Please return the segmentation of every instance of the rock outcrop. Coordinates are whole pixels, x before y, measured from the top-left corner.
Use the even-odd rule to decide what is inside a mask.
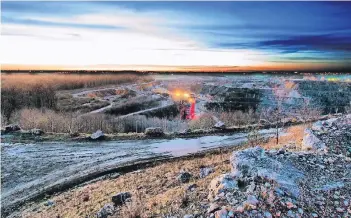
[[[327,148],[324,142],[323,142],[315,135],[314,134],[311,129],[307,128],[304,132],[304,135],[302,143],[302,149],[307,150],[311,150],[317,152],[327,152]]]
[[[263,149],[259,147],[257,147],[235,152],[231,155],[232,174],[236,175],[238,180],[247,183],[251,180],[259,177],[263,178],[267,180],[275,181],[281,188],[295,196],[298,196],[299,194],[297,183],[298,180],[303,177],[303,173],[294,167],[291,163],[287,162],[282,162],[275,159],[267,155]]]
[[[93,140],[103,140],[105,137],[104,133],[100,130],[97,131],[90,136],[90,139]]]
[[[351,116],[345,116],[340,118],[317,122],[312,129],[306,129],[311,138],[307,138],[304,142],[309,142],[309,151],[270,150],[264,150],[260,147],[250,148],[232,153],[230,161],[233,170],[212,180],[209,186],[209,209],[215,205],[216,210],[206,210],[210,217],[337,217],[349,217],[351,213],[350,203],[351,197],[351,159],[348,152],[350,145]]]

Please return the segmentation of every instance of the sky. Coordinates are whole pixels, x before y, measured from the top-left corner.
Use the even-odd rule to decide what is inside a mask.
[[[164,70],[216,70],[220,71],[271,70],[318,70],[331,69],[342,70],[351,68],[351,2],[137,2],[91,1],[29,2],[1,1],[1,51],[1,59],[2,69],[55,69]]]

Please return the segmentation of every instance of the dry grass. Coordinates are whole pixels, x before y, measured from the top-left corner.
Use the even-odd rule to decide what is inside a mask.
[[[197,117],[189,122],[189,125],[190,129],[194,130],[197,129],[208,129],[213,127],[216,123],[216,122],[213,117],[212,114],[208,113],[205,113],[198,117]]]
[[[285,134],[280,136],[279,135],[278,145],[276,142],[276,138],[270,138],[267,143],[263,144],[263,148],[268,149],[275,149],[280,148],[284,146],[289,149],[296,150],[301,150],[301,146],[305,128],[311,127],[311,124],[304,124],[300,125],[292,126],[285,130]]]
[[[259,115],[256,113],[251,109],[247,112],[238,111],[228,112],[222,112],[218,114],[219,119],[225,122],[227,126],[241,126],[256,123],[258,123],[259,119]]]
[[[158,165],[144,170],[126,174],[114,179],[110,179],[86,185],[55,196],[51,199],[56,203],[53,207],[40,206],[39,211],[33,212],[32,209],[28,209],[22,213],[23,217],[61,217],[95,217],[96,212],[105,204],[111,202],[111,197],[118,192],[129,191],[133,194],[133,203],[128,204],[122,208],[119,215],[122,217],[146,217],[164,215],[170,214],[176,212],[186,214],[190,208],[185,206],[189,202],[194,202],[194,209],[200,208],[200,202],[207,198],[207,190],[209,182],[214,178],[230,170],[229,157],[232,152],[228,152],[217,154],[209,154],[204,157],[198,157],[190,159],[173,161]],[[180,184],[176,178],[181,170],[185,170],[193,174],[194,178],[188,183],[184,184]],[[198,178],[201,166],[212,166],[216,171],[203,179]],[[188,186],[194,183],[198,186],[194,192],[186,191]],[[84,196],[89,195],[89,201],[83,201]]]
[[[57,90],[72,89],[91,87],[93,87],[110,84],[119,84],[123,83],[136,81],[139,77],[137,75],[129,74],[93,74],[63,74],[53,73],[33,74],[25,73],[5,74],[1,73],[1,81],[2,89],[12,88],[14,87],[18,89],[29,89],[35,86],[39,85],[43,85],[53,87]]]

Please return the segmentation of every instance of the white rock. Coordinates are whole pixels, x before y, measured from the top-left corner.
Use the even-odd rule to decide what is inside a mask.
[[[231,158],[232,172],[236,173],[240,172],[241,177],[254,177],[258,176],[263,177],[269,180],[274,180],[279,184],[280,188],[287,192],[290,192],[292,195],[297,196],[299,195],[299,189],[297,183],[298,180],[303,177],[303,173],[294,167],[287,161],[281,162],[266,155],[263,149],[259,147],[254,147],[256,148],[251,148],[240,151],[234,152]]]
[[[236,179],[237,178],[230,174],[222,174],[222,175],[213,179],[210,184],[209,188],[210,192],[209,195],[209,199],[214,199],[214,197],[223,192],[230,191],[237,189],[238,189],[238,184]]]
[[[220,121],[219,121],[213,126],[216,128],[225,128],[225,126],[224,122]]]
[[[306,130],[305,128],[304,135],[302,145],[302,149],[307,150],[311,150],[317,152],[327,152],[327,148],[324,142],[323,142],[318,138],[314,134],[311,130],[312,129],[307,128]]]
[[[248,204],[252,205],[257,206],[257,205],[259,202],[255,196],[253,195],[248,195],[246,202]]]
[[[90,136],[90,138],[93,140],[97,140],[105,138],[104,137],[104,133],[100,130],[97,131]]]
[[[149,136],[160,136],[164,135],[164,132],[162,128],[160,127],[150,127],[145,129],[145,134]]]

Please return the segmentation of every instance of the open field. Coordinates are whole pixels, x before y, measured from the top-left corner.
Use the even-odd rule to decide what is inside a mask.
[[[51,87],[55,90],[68,90],[100,86],[104,85],[129,83],[134,82],[141,77],[133,74],[71,74],[43,73],[34,74],[24,73],[14,73],[10,74],[2,73],[1,76],[1,81],[2,89],[16,88],[17,89],[31,89],[37,86],[46,86]]]

